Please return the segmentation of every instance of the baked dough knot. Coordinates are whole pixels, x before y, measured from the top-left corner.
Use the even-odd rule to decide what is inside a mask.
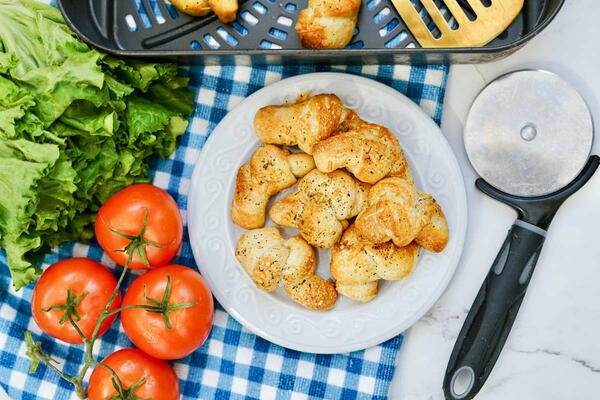
[[[378,280],[396,280],[403,279],[411,273],[417,261],[420,247],[414,242],[404,247],[397,247],[391,242],[379,244],[373,244],[367,241],[359,235],[356,225],[352,224],[345,232],[340,242],[336,244],[332,250],[332,258],[330,266],[332,275],[336,281],[336,288],[339,293],[352,299],[363,302],[371,301],[377,295],[379,288]]]
[[[194,16],[203,16],[208,15],[212,10],[218,16],[221,22],[225,23],[229,23],[233,21],[237,18],[238,4],[238,0],[170,0],[172,5],[184,13]]]
[[[315,169],[302,178],[298,184],[297,191],[278,201],[270,208],[269,217],[278,225],[297,228],[301,236],[311,245],[321,248],[331,248],[341,237],[345,228],[349,225],[348,220],[358,215],[367,204],[367,195],[371,186],[358,181],[346,172],[339,170],[329,173],[324,173]]]
[[[316,166],[321,172],[330,172],[344,167],[359,180],[367,183],[374,184],[385,177],[392,176],[404,177],[409,179],[412,177],[407,160],[405,158],[399,142],[395,135],[386,128],[379,125],[367,123],[356,117],[349,117],[340,128],[341,133],[321,141],[313,147],[313,154]]]
[[[311,156],[301,153],[293,153],[273,145],[263,145],[254,152],[249,163],[242,166],[237,173],[236,188],[231,209],[231,216],[234,223],[245,229],[253,229],[263,227],[265,223],[267,204],[272,196],[294,185],[299,177],[305,176],[310,170],[314,169],[314,162]]]
[[[349,44],[354,34],[357,23],[361,4],[361,0],[308,0],[308,7],[299,13],[296,29],[300,40],[304,47],[317,49],[344,48]]]
[[[449,232],[447,222],[441,207],[431,195],[418,191],[411,180],[397,177],[383,179],[373,186],[368,194],[367,206],[356,219],[355,223],[358,234],[368,241],[374,244],[385,243],[391,241],[398,247],[404,247],[414,241],[419,245],[431,251],[442,252],[449,240]]]
[[[338,295],[333,281],[324,279],[316,274],[317,265],[314,250],[306,241],[298,236],[285,240],[276,227],[269,227],[249,231],[242,235],[236,247],[236,257],[259,289],[267,292],[271,292],[282,286],[288,295],[296,302],[309,309],[317,311],[327,311],[335,305]]]
[[[305,153],[312,154],[313,147],[316,143],[333,135],[348,115],[348,110],[344,108],[342,101],[334,94],[321,94],[310,97],[306,94],[299,97],[297,102],[263,107],[257,113],[254,120],[255,131],[260,140],[265,143],[288,146],[297,146]]]

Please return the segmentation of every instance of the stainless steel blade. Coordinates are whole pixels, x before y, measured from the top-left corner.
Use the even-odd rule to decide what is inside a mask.
[[[577,177],[587,162],[593,143],[593,122],[588,106],[582,97],[570,84],[551,72],[535,70],[525,70],[504,75],[489,84],[476,98],[468,115],[464,133],[465,147],[470,161],[477,173],[491,185],[509,194],[526,197],[539,196],[554,192],[564,187]]]

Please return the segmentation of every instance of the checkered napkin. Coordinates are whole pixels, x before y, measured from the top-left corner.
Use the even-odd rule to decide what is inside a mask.
[[[302,353],[277,346],[252,334],[231,317],[217,304],[212,332],[205,344],[191,356],[173,363],[179,377],[183,399],[385,399],[394,374],[396,359],[403,338],[399,336],[367,350],[337,355],[321,355]],[[181,73],[191,77],[191,87],[196,93],[197,108],[176,151],[168,160],[154,160],[152,167],[155,184],[167,190],[177,202],[185,219],[192,172],[204,143],[219,121],[244,98],[264,86],[284,78],[310,72],[333,71],[363,75],[389,85],[411,98],[439,123],[448,68],[444,66],[417,67],[387,66],[284,66],[255,67],[223,66],[182,68]],[[36,341],[41,340],[44,351],[62,363],[61,367],[67,374],[76,374],[84,357],[83,346],[67,345],[42,333],[32,319],[30,308],[32,285],[16,292],[12,289],[5,254],[0,254],[0,383],[12,399],[43,399],[64,400],[77,398],[70,385],[44,366],[40,366],[35,374],[28,375],[29,362],[25,354],[24,331],[31,330]],[[109,266],[115,267],[96,243],[89,245],[73,243],[62,246],[46,257],[43,267],[68,257],[89,257]],[[102,359],[118,349],[132,346],[118,322],[97,343],[95,357]],[[187,234],[180,253],[174,262],[196,268]],[[124,289],[137,276],[132,272],[125,280]]]

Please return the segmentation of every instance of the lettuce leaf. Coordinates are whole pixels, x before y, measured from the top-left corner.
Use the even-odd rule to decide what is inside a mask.
[[[5,138],[13,138],[16,134],[16,121],[24,117],[27,110],[36,105],[33,97],[27,91],[20,88],[10,80],[0,76],[0,93],[2,93],[2,97],[0,97],[0,137]]]
[[[177,66],[172,63],[151,63],[113,58],[89,47],[71,32],[56,9],[31,0],[0,0],[0,246],[6,253],[15,288],[19,289],[36,280],[40,272],[37,263],[55,246],[74,240],[88,241],[94,239],[93,226],[96,211],[113,194],[131,184],[148,181],[148,158],[156,154],[166,158],[174,151],[177,138],[187,130],[187,118],[194,109],[193,93],[187,89],[188,79],[177,75]]]
[[[39,248],[42,244],[40,237],[34,233],[37,225],[36,212],[40,203],[39,193],[37,189],[41,180],[55,174],[54,168],[60,156],[60,152],[58,146],[51,144],[38,144],[22,139],[0,141],[0,205],[0,240],[6,252],[15,287],[19,288],[35,277],[39,272],[25,256],[28,252]]]

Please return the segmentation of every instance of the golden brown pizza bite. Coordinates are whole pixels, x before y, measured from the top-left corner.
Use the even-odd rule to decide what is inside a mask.
[[[236,248],[236,257],[259,289],[267,292],[271,292],[282,286],[288,295],[296,302],[309,309],[317,311],[326,311],[332,308],[337,300],[337,293],[334,283],[330,280],[326,280],[316,275],[317,264],[314,250],[301,237],[293,237],[287,240],[282,237],[278,229],[274,227],[252,230],[242,235]]]
[[[418,191],[410,180],[397,177],[383,179],[373,186],[369,192],[368,199],[368,205],[356,219],[356,230],[365,239],[373,244],[385,243],[391,240],[398,247],[406,246],[414,241],[428,250],[439,252],[445,248],[449,238],[449,233],[446,219],[440,206],[435,201],[431,195]]]
[[[179,10],[184,13],[194,16],[204,16],[210,13],[211,9],[208,0],[170,0],[171,4]]]
[[[321,94],[308,98],[301,97],[296,103],[289,103],[264,107],[257,112],[254,121],[255,131],[260,140],[266,143],[289,146],[297,146],[306,153],[312,154],[312,149],[314,144],[329,137],[336,132],[340,124],[347,117],[347,112],[339,98],[332,94]]]
[[[365,240],[358,233],[355,225],[351,225],[345,232],[340,242],[336,244],[332,250],[332,257],[330,266],[332,275],[336,280],[336,288],[339,293],[357,301],[367,302],[373,299],[378,293],[378,283],[379,279],[390,280],[396,280],[403,279],[411,273],[416,263],[418,257],[419,247],[415,242],[401,248],[396,246],[391,242],[375,245]]]
[[[415,242],[421,246],[433,252],[442,252],[446,246],[449,239],[449,230],[446,218],[440,205],[429,195],[425,209],[426,217],[429,221],[416,237]]]
[[[316,166],[321,172],[329,172],[341,168],[345,168],[361,181],[373,184],[387,176],[394,176],[411,177],[410,170],[397,138],[388,129],[378,125],[358,122],[355,116],[345,123],[346,130],[316,144],[313,148],[313,154]]]
[[[279,225],[297,228],[303,238],[312,245],[321,248],[331,248],[341,238],[343,231],[348,225],[348,219],[352,218],[359,214],[366,205],[367,197],[370,185],[357,181],[350,175],[340,170],[325,174],[317,170],[313,170],[300,180],[297,191],[278,201],[271,207],[269,214],[274,223]]]
[[[351,129],[355,129],[362,125],[367,123],[361,119],[356,112],[350,109],[345,108],[341,123],[338,127],[336,134],[342,133]]]
[[[305,48],[324,49],[344,48],[349,44],[354,34],[358,20],[358,16],[361,4],[361,0],[308,0],[308,7],[300,12],[296,28],[300,40]]]
[[[265,224],[267,204],[272,196],[295,184],[298,177],[302,177],[315,167],[311,156],[301,153],[292,154],[288,151],[273,145],[263,145],[253,153],[249,163],[244,165],[239,169],[236,181],[236,188],[231,208],[231,216],[234,223],[246,229],[260,228]]]
[[[220,21],[224,23],[228,23],[232,22],[237,18],[238,4],[238,0],[207,0],[211,8],[218,17]]]

